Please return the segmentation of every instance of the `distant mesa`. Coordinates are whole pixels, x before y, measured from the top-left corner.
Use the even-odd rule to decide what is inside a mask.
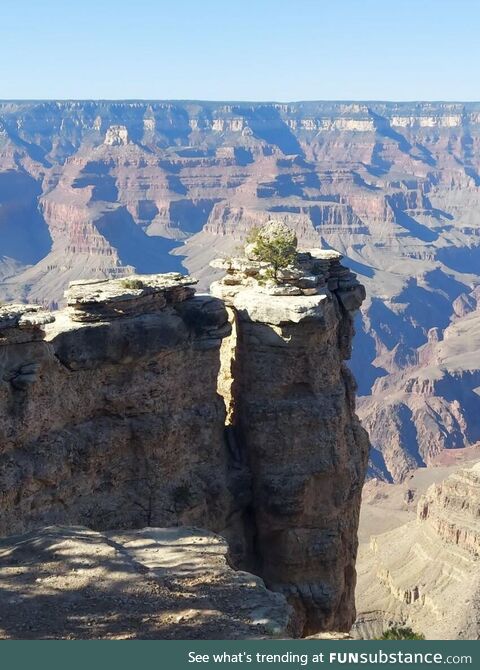
[[[122,125],[112,125],[107,129],[105,137],[104,143],[109,146],[118,146],[127,145],[129,142],[128,131],[126,127]]]

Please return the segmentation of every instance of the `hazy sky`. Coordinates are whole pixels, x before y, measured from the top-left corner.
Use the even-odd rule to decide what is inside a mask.
[[[117,98],[275,100],[362,99],[480,100],[480,0],[39,0],[0,0],[0,98]]]

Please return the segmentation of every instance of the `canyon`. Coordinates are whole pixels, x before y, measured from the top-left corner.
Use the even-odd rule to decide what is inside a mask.
[[[355,382],[344,361],[350,357],[354,318],[366,292],[336,252],[314,249],[297,254],[296,263],[278,284],[264,280],[265,263],[246,257],[233,257],[209,294],[195,294],[193,278],[177,273],[72,282],[65,294],[66,308],[55,311],[20,303],[0,306],[0,497],[1,637],[77,637],[215,637],[220,629],[225,637],[300,636],[331,630],[348,631],[355,618],[355,566],[361,493],[367,466],[369,440],[355,413]],[[60,612],[58,618],[49,616],[52,606]],[[192,604],[182,615],[182,602]],[[140,628],[132,628],[132,615]]]
[[[359,415],[372,436],[371,473],[388,481],[401,482],[412,469],[430,464],[441,450],[469,446],[480,439],[478,415],[478,349],[470,333],[477,333],[480,247],[480,104],[455,102],[318,102],[270,103],[178,101],[0,101],[0,300],[38,303],[50,308],[64,305],[63,293],[69,282],[86,278],[116,278],[133,273],[190,272],[198,278],[203,291],[221,272],[208,264],[216,256],[230,257],[253,228],[275,218],[294,228],[301,246],[338,250],[368,290],[356,323],[357,337],[351,366],[359,385]],[[468,348],[468,355],[456,355],[457,335]]]
[[[270,103],[178,101],[0,101],[0,481],[2,512],[0,558],[10,600],[0,619],[3,637],[27,635],[15,614],[22,592],[35,578],[36,602],[48,608],[48,587],[59,571],[71,578],[70,552],[84,553],[93,586],[98,574],[122,555],[122,566],[95,596],[116,602],[119,582],[129,581],[129,608],[143,598],[136,615],[147,636],[211,636],[224,619],[224,637],[300,636],[327,630],[348,631],[354,619],[356,532],[369,441],[354,412],[370,435],[370,460],[361,513],[355,637],[375,637],[391,625],[408,625],[430,637],[478,638],[478,470],[480,430],[480,102],[314,102]],[[264,285],[261,266],[240,250],[252,230],[271,222],[289,226],[299,240],[298,269],[283,278],[279,290]],[[175,564],[163,539],[173,526],[183,526],[188,539],[215,549],[200,551],[198,584],[188,580],[180,566],[197,560],[174,534]],[[169,616],[151,623],[150,600],[161,591]],[[78,601],[82,614],[75,634],[87,637],[91,607]],[[126,625],[110,622],[101,635],[136,637]],[[251,584],[251,608],[239,611],[239,584]],[[45,547],[45,567],[33,576],[31,564],[37,546]],[[39,622],[38,636],[64,636],[60,619],[54,631]],[[212,580],[228,589],[217,601],[207,584]],[[438,463],[458,456],[459,464],[446,468]],[[177,611],[182,597],[194,604],[187,610]],[[204,597],[205,613],[193,605]]]
[[[389,484],[373,478],[365,485],[359,534],[360,546],[357,565],[358,579],[356,595],[358,614],[352,633],[353,637],[374,638],[392,626],[408,627],[430,639],[453,639],[478,640],[480,635],[479,581],[480,497],[480,445],[458,451],[456,459],[437,460],[429,468],[417,470],[400,484]]]

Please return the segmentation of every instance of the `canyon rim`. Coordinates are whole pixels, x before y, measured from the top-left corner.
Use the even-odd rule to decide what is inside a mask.
[[[480,438],[477,411],[479,376],[477,313],[480,249],[478,234],[480,103],[368,103],[302,102],[298,103],[114,102],[76,102],[0,103],[0,299],[61,306],[68,281],[155,272],[188,271],[200,279],[200,289],[205,291],[220,272],[208,266],[213,257],[232,255],[251,229],[272,219],[283,221],[295,230],[301,246],[332,248],[344,254],[346,265],[359,274],[368,294],[357,321],[357,337],[351,366],[359,385],[359,413],[372,436],[372,470],[385,480],[401,481],[410,471],[429,464],[442,450],[475,444]],[[454,343],[461,333],[466,333],[468,355],[457,356]]]
[[[121,581],[128,582],[128,605],[145,637],[210,636],[225,617],[224,637],[283,637],[349,630],[354,622],[356,535],[370,434],[369,469],[360,532],[376,537],[360,543],[357,635],[378,635],[388,623],[408,623],[422,632],[449,635],[447,601],[456,595],[455,584],[464,583],[470,603],[458,603],[456,638],[478,636],[478,561],[478,471],[473,462],[443,471],[442,460],[475,448],[480,439],[479,404],[480,372],[480,102],[322,102],[262,103],[182,101],[0,101],[0,471],[2,502],[0,558],[12,601],[0,612],[4,638],[29,635],[16,609],[26,585],[35,582],[35,601],[46,603],[49,582],[63,591],[73,569],[91,569],[91,578],[78,582],[88,595],[70,610],[68,592],[57,602],[68,622],[78,607],[83,621],[102,616],[105,637],[135,636],[127,622],[115,623],[115,605],[101,609],[100,601],[117,602]],[[266,284],[262,265],[241,250],[251,230],[275,222],[294,231],[300,245],[295,266],[275,288]],[[446,588],[439,589],[421,560],[407,570],[413,556],[432,552]],[[34,629],[38,636],[62,637],[69,631],[43,613]],[[430,487],[415,485],[419,469],[445,475]],[[123,557],[118,576],[96,584],[106,565],[113,567]],[[157,591],[168,615],[152,620]],[[83,623],[71,628],[78,637],[93,635]],[[199,569],[199,583],[185,575],[190,563]],[[243,588],[252,596],[245,610],[239,609]],[[384,509],[391,510],[391,526],[378,520]],[[177,607],[184,598],[192,607]]]

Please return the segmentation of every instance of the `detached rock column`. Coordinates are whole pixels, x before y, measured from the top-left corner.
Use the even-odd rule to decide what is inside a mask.
[[[352,315],[365,297],[364,289],[349,270],[340,265],[340,256],[334,252],[314,250],[298,255],[297,271],[292,270],[282,284],[273,286],[261,279],[261,265],[241,259],[230,259],[227,266],[227,276],[211,288],[232,305],[237,315],[238,327],[235,378],[235,424],[238,443],[249,463],[252,479],[252,516],[255,525],[254,552],[259,572],[270,588],[284,593],[296,608],[303,624],[304,635],[325,630],[349,631],[355,617],[354,595],[358,521],[361,491],[366,470],[369,444],[367,434],[361,427],[354,410],[355,381],[343,361],[349,357],[353,332]]]

